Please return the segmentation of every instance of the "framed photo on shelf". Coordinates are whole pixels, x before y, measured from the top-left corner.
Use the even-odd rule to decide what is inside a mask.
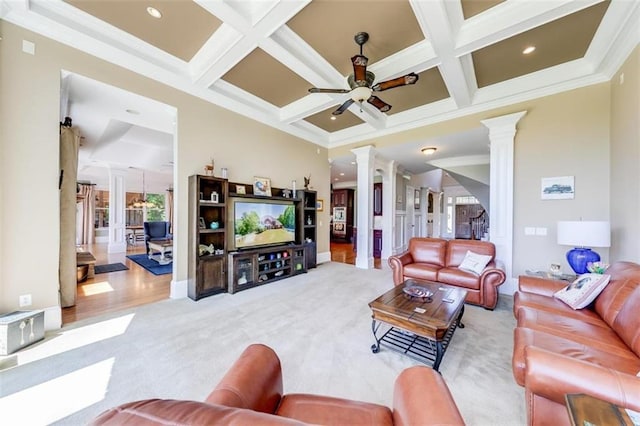
[[[199,228],[202,229],[206,229],[206,225],[205,221],[203,217],[199,217]]]
[[[242,195],[246,194],[245,187],[244,185],[236,185],[235,190],[236,194],[240,194]]]
[[[271,186],[269,178],[258,177],[254,177],[254,183],[253,187],[254,195],[271,196]]]
[[[324,202],[323,199],[318,199],[316,202],[316,207],[317,211],[323,211],[324,206]]]

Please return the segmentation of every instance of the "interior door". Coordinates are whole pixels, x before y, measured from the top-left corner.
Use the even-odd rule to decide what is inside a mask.
[[[405,224],[406,228],[405,237],[406,237],[405,244],[408,245],[409,240],[415,236],[415,218],[414,195],[414,188],[410,186],[407,186],[406,189],[405,206],[406,204],[406,220]]]

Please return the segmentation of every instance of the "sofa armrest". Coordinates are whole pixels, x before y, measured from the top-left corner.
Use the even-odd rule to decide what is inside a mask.
[[[208,403],[247,409],[268,413],[274,413],[279,405],[283,392],[283,384],[280,360],[274,351],[267,346],[260,344],[252,344],[245,349],[238,359],[228,371],[216,387],[204,401]]]
[[[430,368],[423,366],[415,366],[406,369],[399,375],[395,382],[393,401],[393,411],[394,425],[465,425],[464,421],[442,376]]]
[[[410,252],[406,251],[404,253],[388,257],[388,264],[393,272],[393,277],[394,285],[401,285],[404,281],[403,267],[408,264],[413,263],[413,258]]]
[[[597,398],[625,408],[630,408],[636,411],[640,410],[640,378],[591,363],[555,353],[537,347],[527,346],[525,350],[525,390],[534,394],[564,405],[566,394],[578,393],[587,394]]]
[[[554,293],[569,285],[566,281],[547,279],[538,277],[521,275],[519,278],[519,291],[537,294],[552,297]]]

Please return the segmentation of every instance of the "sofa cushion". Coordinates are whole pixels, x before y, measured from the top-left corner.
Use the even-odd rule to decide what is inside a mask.
[[[611,279],[610,275],[606,275],[587,273],[581,275],[573,282],[565,288],[560,290],[553,295],[574,309],[582,309],[589,305],[604,289]]]
[[[638,282],[638,278],[640,275],[640,264],[636,277],[622,276],[611,274],[612,278],[609,283],[599,296],[595,299],[594,309],[598,315],[606,321],[612,328],[618,314],[629,297],[634,290]],[[613,265],[609,270],[614,269]]]
[[[588,323],[581,320],[543,311],[536,310],[531,308],[523,307],[518,311],[518,327],[522,327],[544,332],[556,336],[575,341],[590,346],[623,356],[636,357],[625,342],[604,321]]]
[[[445,284],[469,289],[478,290],[480,287],[480,280],[478,276],[472,273],[461,270],[456,267],[447,267],[440,269],[437,273],[437,281]]]
[[[608,368],[614,366],[615,370],[623,372],[627,374],[636,374],[640,369],[640,358],[632,356],[631,351],[629,356],[622,356],[597,348],[588,345],[540,331],[521,327],[516,327],[514,333],[514,346],[512,362],[512,367],[515,380],[520,386],[524,386],[525,364],[525,357],[524,352],[526,346],[534,346],[559,354],[572,358],[590,362]]]
[[[519,291],[514,294],[513,304],[514,314],[517,319],[520,307],[527,307],[548,312],[566,317],[579,319],[585,322],[589,322],[599,324],[603,321],[594,311],[590,309],[574,310],[566,304],[558,299],[551,297],[533,293]]]
[[[488,255],[492,257],[492,260],[495,256],[495,246],[492,242],[473,240],[454,240],[449,240],[446,247],[445,267],[458,267],[464,259],[468,250],[482,255]]]
[[[447,244],[446,240],[434,238],[410,238],[408,250],[413,258],[413,262],[418,263],[427,263],[440,267],[444,266],[445,256]]]
[[[437,273],[441,266],[425,263],[412,263],[404,266],[403,271],[404,276],[417,279],[432,281],[436,281],[437,277]]]
[[[289,394],[284,396],[275,414],[307,423],[330,425],[393,425],[393,418],[391,410],[387,407],[375,404],[325,396],[305,394]]]
[[[492,256],[479,254],[468,250],[462,262],[458,268],[464,271],[473,273],[479,276],[485,268],[488,263],[492,260]]]
[[[248,424],[260,426],[265,425],[303,425],[302,422],[244,409],[233,408],[193,401],[151,399],[140,401],[130,402],[106,411],[92,421],[89,425],[109,425],[118,426],[126,424],[143,426],[174,425],[197,425],[218,424],[243,426]]]
[[[620,337],[631,349],[636,355],[640,357],[640,282],[636,281],[627,286],[628,289],[635,284],[635,288],[631,294],[627,297],[625,302],[618,314],[613,325],[613,329]]]

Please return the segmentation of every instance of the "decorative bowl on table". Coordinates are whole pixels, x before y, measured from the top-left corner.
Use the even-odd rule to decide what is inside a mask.
[[[403,288],[403,292],[408,295],[412,297],[427,298],[431,297],[434,293],[422,286],[410,285],[411,286],[406,286]]]

